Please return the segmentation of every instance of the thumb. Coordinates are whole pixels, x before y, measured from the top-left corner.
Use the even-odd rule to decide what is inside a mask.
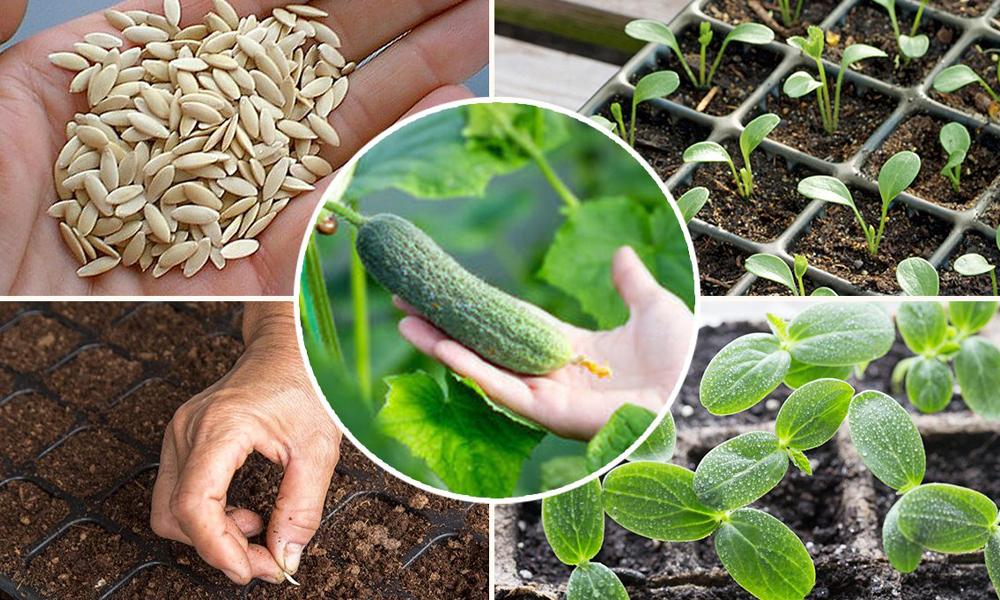
[[[613,282],[619,294],[631,311],[642,307],[657,298],[663,290],[633,249],[628,246],[623,246],[617,250],[613,258],[612,271]]]
[[[277,563],[290,575],[297,571],[304,547],[310,542],[322,521],[326,497],[339,453],[338,448],[322,445],[322,449],[309,450],[308,454],[293,457],[287,464],[267,531],[267,546]]]
[[[0,12],[0,42],[4,42],[10,39],[16,32],[24,17],[27,5],[27,0],[5,0],[4,6],[4,10]]]

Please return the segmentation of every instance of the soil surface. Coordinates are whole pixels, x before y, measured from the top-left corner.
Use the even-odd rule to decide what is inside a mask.
[[[834,162],[843,162],[853,156],[893,111],[897,104],[896,99],[871,90],[859,91],[853,83],[845,81],[841,97],[841,109],[838,128],[832,135],[823,130],[815,95],[809,95],[795,100],[781,93],[781,84],[766,96],[764,112],[774,113],[782,118],[782,124],[769,136],[773,139],[822,159]],[[759,114],[748,117],[747,122]],[[815,73],[814,68],[808,71]]]
[[[970,253],[977,253],[985,257],[991,264],[1000,265],[1000,252],[994,240],[985,237],[978,233],[969,231],[965,233],[963,238],[940,270],[941,288],[940,295],[955,295],[988,296],[992,295],[991,279],[988,274],[973,277],[963,276],[954,270],[954,261],[962,255]]]
[[[782,18],[779,6],[776,2],[755,0],[713,0],[704,7],[704,11],[710,16],[734,25],[750,21],[754,21],[766,25],[775,31],[777,37],[783,39],[795,35],[803,35],[809,25],[819,25],[840,3],[833,0],[821,0],[804,2],[801,16],[798,22],[786,27]],[[791,2],[794,11],[795,2]]]
[[[932,0],[929,5],[953,14],[964,17],[977,17],[983,14],[990,7],[990,0]]]
[[[745,255],[742,251],[735,247],[710,236],[705,235],[695,239],[693,243],[698,261],[701,284],[700,293],[705,296],[724,296],[728,291],[745,273],[744,265]]]
[[[887,295],[900,293],[895,273],[896,266],[903,260],[914,255],[927,259],[944,242],[951,229],[951,225],[928,214],[912,210],[900,202],[895,202],[889,209],[885,232],[876,256],[870,255],[860,225],[850,207],[830,204],[809,225],[809,230],[793,243],[791,251],[806,255],[811,265],[847,280],[861,289]],[[882,201],[877,196],[852,190],[855,201],[866,222],[878,228]]]
[[[729,165],[721,163],[700,164],[694,172],[691,187],[704,186],[710,190],[710,200],[698,214],[699,218],[720,228],[755,242],[768,242],[781,235],[810,201],[798,193],[795,188],[800,180],[815,173],[800,166],[790,166],[786,159],[758,150],[751,155],[751,164],[754,175],[754,189],[752,197],[748,200],[739,195]],[[744,165],[737,141],[732,141],[724,144],[739,169]]]
[[[995,228],[1000,226],[1000,199],[994,199],[982,212],[980,215],[979,220]]]
[[[988,116],[995,120],[1000,119],[1000,103],[995,102],[982,87],[976,84],[972,84],[950,94],[939,92],[931,88],[929,92],[931,97],[947,105],[970,114],[983,118]],[[999,46],[995,44],[990,44],[980,40],[972,45],[966,50],[960,63],[969,66],[987,82],[994,91],[1000,94],[1000,84],[997,77],[997,62]]]
[[[732,113],[756,90],[779,65],[781,57],[760,46],[732,42],[727,49],[711,83],[711,87],[703,89],[696,87],[683,70],[672,50],[662,47],[658,53],[655,70],[675,70],[681,78],[681,86],[668,99],[713,116],[722,116]],[[681,48],[693,73],[697,76],[699,69],[699,28],[697,24],[686,27],[677,37]],[[706,75],[714,62],[725,35],[722,30],[714,29],[713,42],[709,45],[706,62]],[[641,70],[633,75],[633,85],[652,70]],[[718,91],[708,97],[714,87]]]
[[[880,6],[865,2],[856,5],[849,11],[843,25],[832,27],[832,33],[840,36],[836,44],[829,43],[831,36],[827,36],[826,57],[839,65],[844,50],[854,43],[864,43],[882,49],[889,57],[868,59],[854,65],[853,69],[882,81],[908,87],[920,84],[948,50],[960,33],[938,21],[926,13],[922,17],[919,32],[930,38],[930,47],[923,57],[906,61],[900,53],[897,41],[892,29],[888,12]],[[896,11],[901,31],[909,34],[916,13],[897,4]]]
[[[922,161],[920,173],[908,191],[930,202],[956,210],[965,210],[973,207],[982,193],[993,184],[1000,172],[1000,139],[981,131],[970,131],[973,141],[968,155],[962,166],[960,191],[956,193],[950,181],[940,174],[947,161],[947,155],[940,143],[940,131],[951,121],[925,114],[918,114],[904,121],[866,161],[864,172],[873,181],[877,181],[879,168],[892,156],[898,152],[908,150],[918,152]]]
[[[42,451],[60,438],[63,433],[73,424],[75,418],[71,410],[36,392],[30,391],[13,397],[0,405],[0,432],[20,431],[20,435],[0,435],[0,456],[5,457],[15,465],[36,458]]]

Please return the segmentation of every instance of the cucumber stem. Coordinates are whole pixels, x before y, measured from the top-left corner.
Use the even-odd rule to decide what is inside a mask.
[[[599,378],[601,379],[612,377],[612,372],[609,366],[600,364],[581,355],[573,359],[572,364],[582,367]]]
[[[356,372],[359,388],[362,399],[373,413],[372,398],[371,364],[370,347],[370,326],[368,317],[367,304],[366,273],[356,249],[357,232],[354,230],[352,237],[352,251],[350,273],[351,288],[354,322],[354,337]]]
[[[309,300],[307,304],[311,305],[316,322],[319,341],[326,352],[343,367],[343,354],[330,301],[327,290],[319,251],[315,236],[311,236],[307,246],[304,265],[306,281],[305,294]],[[303,319],[308,318],[307,312],[303,310]]]
[[[368,219],[350,207],[342,203],[334,201],[324,203],[324,208],[344,219],[356,228],[364,224]]]

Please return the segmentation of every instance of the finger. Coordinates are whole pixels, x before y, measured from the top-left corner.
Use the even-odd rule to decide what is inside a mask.
[[[400,296],[393,295],[392,300],[394,306],[408,315],[413,316],[419,316],[419,312],[413,307],[404,300],[399,297]]]
[[[437,343],[434,348],[434,356],[457,374],[474,380],[489,398],[526,417],[532,418],[532,396],[530,391],[520,378],[491,364],[460,344],[450,339],[446,339]]]
[[[617,249],[613,259],[612,274],[614,284],[619,294],[630,309],[641,308],[657,299],[663,290],[633,249],[627,245]]]
[[[254,577],[275,584],[279,584],[285,582],[285,573],[277,563],[268,549],[261,545],[257,544],[250,544],[246,549],[251,571]]]
[[[226,507],[226,513],[228,518],[233,521],[241,533],[248,538],[259,535],[264,530],[264,523],[262,517],[251,510],[237,507]]]
[[[476,97],[465,85],[446,85],[436,89],[415,104],[404,116],[404,118],[436,106]]]
[[[286,466],[267,532],[267,544],[278,563],[286,572],[293,574],[297,571],[304,547],[312,539],[322,520],[326,496],[338,457],[338,448],[317,444],[307,448],[304,454],[292,457]]]
[[[0,12],[0,42],[6,41],[12,37],[17,30],[23,19],[27,8],[27,0],[5,0],[4,5],[4,10]]]
[[[192,541],[182,531],[170,509],[170,501],[177,483],[177,464],[175,446],[175,441],[172,431],[169,426],[165,433],[160,456],[160,463],[153,489],[150,513],[150,527],[158,536],[190,545]]]
[[[402,337],[422,353],[436,359],[435,352],[435,346],[448,338],[445,334],[428,322],[418,316],[409,316],[404,318],[399,322],[398,329]]]

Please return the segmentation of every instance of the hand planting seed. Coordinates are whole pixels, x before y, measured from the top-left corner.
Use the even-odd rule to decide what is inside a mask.
[[[343,102],[354,65],[339,54],[340,38],[320,20],[329,14],[312,6],[294,5],[276,9],[261,22],[254,16],[240,18],[226,0],[214,0],[215,12],[209,12],[201,23],[181,29],[179,3],[165,0],[164,16],[142,11],[107,11],[106,18],[133,46],[108,33],[91,34],[87,56],[67,51],[49,55],[53,65],[78,72],[69,91],[85,94],[89,111],[67,124],[67,141],[53,168],[59,200],[47,212],[59,221],[60,234],[80,264],[79,277],[100,276],[119,265],[136,266],[158,278],[177,266],[190,278],[211,261],[218,270],[231,261],[252,255],[260,248],[257,238],[295,197],[314,188],[312,184],[333,169],[319,154],[323,145],[339,146],[339,136],[326,118]]]
[[[996,266],[992,264],[984,257],[977,253],[970,253],[961,256],[955,261],[954,266],[955,271],[964,276],[973,277],[989,274],[991,281],[992,293],[993,297],[998,295],[998,286],[996,274]],[[1000,229],[998,229],[995,240],[999,250],[1000,248]]]
[[[707,141],[694,144],[685,150],[683,157],[684,163],[728,163],[739,194],[743,199],[751,199],[754,187],[753,176],[751,164],[751,154],[778,125],[781,120],[778,116],[770,113],[759,116],[749,123],[741,134],[739,140],[744,166],[738,170],[727,150],[718,143]]]
[[[902,34],[900,28],[896,12],[895,0],[872,0],[887,10],[893,30],[900,51],[906,61],[925,56],[931,44],[928,36],[922,34],[918,35],[920,23],[928,0],[922,0],[912,25],[909,35]]]
[[[665,45],[673,51],[685,73],[696,88],[705,89],[710,87],[715,74],[722,61],[726,49],[730,43],[735,42],[757,45],[764,45],[774,41],[774,32],[766,26],[755,23],[745,23],[738,25],[725,37],[713,63],[706,73],[707,63],[707,50],[714,36],[710,21],[700,23],[698,40],[699,44],[698,71],[697,76],[692,70],[674,34],[665,23],[649,19],[633,20],[626,25],[625,33],[636,40]]]
[[[940,289],[940,279],[937,271],[929,261],[920,257],[910,257],[900,262],[896,269],[897,281],[905,294],[911,296],[938,296]]]
[[[679,86],[679,77],[674,71],[658,71],[645,76],[638,81],[633,92],[629,125],[627,129],[624,123],[621,104],[617,102],[611,105],[610,110],[617,125],[617,132],[622,139],[631,146],[635,146],[637,110],[639,104],[656,98],[663,98],[673,93]],[[605,125],[611,124],[610,130],[615,127],[609,120]]]
[[[960,185],[962,165],[966,158],[971,144],[971,139],[968,131],[964,125],[953,122],[945,125],[940,132],[940,142],[949,158],[940,173],[951,182],[953,189],[957,194],[960,190]]]
[[[808,269],[808,259],[803,255],[794,255],[794,274],[785,261],[779,257],[771,254],[756,254],[747,258],[744,265],[747,271],[757,276],[783,285],[791,291],[793,296],[806,296],[803,278]],[[827,287],[819,287],[812,291],[811,296],[837,296],[833,290]]]
[[[896,197],[912,184],[919,173],[921,162],[918,155],[909,151],[902,151],[891,157],[880,170],[878,178],[878,187],[881,198],[881,210],[878,229],[866,222],[847,187],[838,179],[828,176],[811,176],[799,182],[798,192],[811,199],[847,206],[851,208],[865,236],[868,250],[872,256],[877,255],[885,230],[888,219],[887,215],[891,204]]]
[[[993,111],[1000,103],[1000,96],[987,82],[968,66],[963,64],[957,64],[943,70],[934,79],[933,86],[935,90],[944,93],[952,93],[972,84],[977,84],[988,93],[993,102],[990,111],[990,116],[996,118],[997,114]]]
[[[705,205],[709,199],[709,190],[704,187],[695,187],[684,193],[681,197],[677,199],[677,204],[684,220],[689,223]]]
[[[818,82],[809,72],[798,71],[789,76],[783,87],[783,92],[791,98],[799,98],[815,90],[823,128],[828,134],[832,134],[838,130],[842,88],[845,73],[851,65],[869,58],[883,58],[887,56],[882,50],[865,44],[853,44],[844,50],[832,98],[822,57],[825,44],[825,37],[821,28],[810,26],[807,32],[808,37],[795,36],[787,40],[790,45],[799,49],[815,61],[819,78]]]

